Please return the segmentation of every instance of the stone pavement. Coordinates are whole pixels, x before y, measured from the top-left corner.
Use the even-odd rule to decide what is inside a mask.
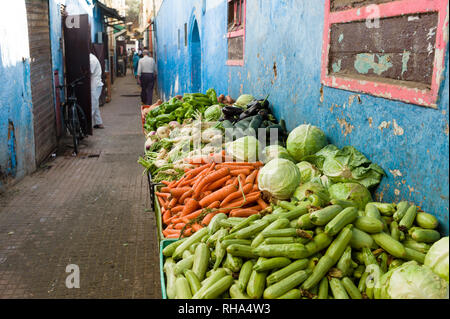
[[[149,194],[146,177],[142,175],[143,169],[137,162],[138,156],[142,154],[145,140],[142,133],[138,95],[140,91],[133,77],[129,75],[125,78],[117,78],[113,86],[112,101],[100,108],[105,126],[105,130],[94,130],[94,135],[82,141],[80,154],[76,157],[71,157],[70,139],[66,140],[65,146],[58,153],[56,157],[0,195],[0,298],[161,298],[159,270],[159,255],[154,214],[150,209]],[[80,272],[80,288],[67,289],[66,284],[66,267],[69,263],[78,265]]]

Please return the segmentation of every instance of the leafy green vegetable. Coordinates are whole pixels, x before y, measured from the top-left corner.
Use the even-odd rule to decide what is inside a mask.
[[[331,199],[348,200],[353,202],[358,205],[359,210],[364,210],[367,203],[372,201],[372,197],[368,189],[364,186],[360,184],[356,183],[338,183],[330,186],[328,189]]]
[[[262,160],[265,164],[276,158],[282,158],[287,159],[295,163],[294,159],[292,157],[285,148],[280,145],[274,144],[265,147],[262,152]]]
[[[319,182],[308,182],[303,184],[296,188],[292,196],[299,201],[303,201],[307,200],[314,201],[313,196],[320,201],[316,204],[321,207],[327,204],[330,200],[330,196],[328,190]]]
[[[373,187],[379,184],[383,175],[385,174],[382,168],[369,160],[361,153],[352,146],[346,146],[339,150],[331,153],[327,155],[323,164],[323,173],[327,176],[334,182],[357,182],[368,188]]]
[[[378,287],[381,291],[380,295],[382,299],[448,299],[448,283],[437,275],[428,267],[419,265],[416,261],[409,261],[396,268],[389,271],[382,276]]]
[[[258,147],[259,143],[257,139],[253,136],[245,136],[235,140],[234,142],[230,142],[225,144],[225,149],[227,154],[231,155],[236,161],[255,162],[258,158]]]
[[[205,110],[204,114],[205,120],[210,121],[216,121],[221,117],[221,113],[222,114],[220,105],[216,104],[211,106],[210,106]]]
[[[299,169],[301,175],[301,179],[300,183],[302,184],[310,181],[314,179],[320,178],[321,174],[319,170],[312,164],[306,161],[303,161],[296,164]]]
[[[424,265],[432,269],[435,273],[448,282],[449,280],[449,236],[447,236],[442,238],[433,244],[427,253],[425,257]]]
[[[247,104],[248,104],[255,99],[254,98],[252,95],[248,94],[243,94],[238,97],[239,98],[235,101],[234,105],[238,107],[245,108],[246,108]]]
[[[296,165],[292,161],[282,158],[275,158],[262,167],[258,175],[258,185],[260,190],[268,192],[274,197],[280,199],[289,199],[300,182],[300,173]]]
[[[303,160],[307,156],[315,153],[321,149],[328,144],[327,139],[324,132],[317,127],[309,124],[304,124],[297,127],[289,133],[286,143],[287,149],[291,156],[298,162]]]
[[[217,94],[215,90],[216,89],[211,88],[206,91],[206,94],[209,98],[212,104],[216,104],[218,103]]]

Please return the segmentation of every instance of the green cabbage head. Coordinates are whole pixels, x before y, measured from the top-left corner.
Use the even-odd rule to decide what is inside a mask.
[[[259,144],[257,139],[253,136],[246,136],[238,139],[232,142],[225,144],[225,149],[226,153],[232,156],[236,161],[243,162],[253,162],[257,161],[258,157],[258,146]]]
[[[288,152],[283,146],[275,144],[273,144],[265,147],[262,153],[262,159],[264,163],[267,163],[273,159],[278,158],[282,158],[287,159],[293,162],[295,162]]]
[[[235,100],[234,106],[240,107],[242,108],[246,108],[247,104],[248,104],[254,100],[254,98],[252,95],[248,94],[244,94],[240,95],[236,101]]]
[[[291,156],[298,162],[302,161],[306,156],[313,154],[321,150],[324,146],[328,144],[327,139],[325,134],[322,130],[315,126],[308,124],[304,124],[297,127],[289,133],[286,143],[287,149]]]
[[[258,183],[260,191],[265,191],[269,193],[274,197],[278,199],[289,199],[300,182],[300,173],[296,165],[292,161],[281,158],[275,158],[262,167],[258,177]]]
[[[320,178],[320,171],[312,164],[306,161],[303,161],[296,164],[300,171],[301,177],[301,182],[302,184],[310,181],[314,179],[314,180],[318,180],[317,178],[321,179]]]
[[[323,186],[320,180],[307,182],[297,187],[293,195],[296,200],[301,201],[309,200],[313,205],[313,206],[322,207],[329,203],[330,199],[329,193],[327,189]]]
[[[331,199],[349,200],[357,204],[360,210],[364,210],[367,203],[372,201],[372,196],[368,189],[364,186],[360,184],[356,183],[338,183],[331,185],[328,189]]]
[[[217,104],[215,105],[210,106],[205,110],[204,115],[205,119],[208,121],[218,121],[222,113],[220,105]]]
[[[433,244],[427,253],[425,257],[424,265],[430,267],[435,273],[448,282],[449,280],[449,236],[447,236],[442,238]]]
[[[380,297],[383,299],[446,299],[449,297],[448,292],[448,283],[432,271],[429,267],[420,265],[415,261],[409,261],[396,268],[389,271],[382,276],[380,280]]]

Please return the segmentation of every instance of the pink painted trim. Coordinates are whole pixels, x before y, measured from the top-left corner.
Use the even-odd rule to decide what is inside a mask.
[[[430,90],[411,89],[404,86],[387,84],[368,80],[364,81],[336,76],[329,76],[328,71],[331,24],[362,20],[370,17],[371,11],[368,12],[365,7],[336,12],[330,12],[330,0],[325,0],[325,6],[321,74],[321,82],[327,86],[348,90],[361,92],[396,100],[400,100],[409,103],[436,108],[440,85],[442,80],[442,74],[445,67],[445,52],[447,45],[445,38],[448,38],[448,27],[448,8],[446,0],[405,0],[382,4],[378,6],[381,18],[403,15],[427,12],[438,12],[439,16],[438,24],[436,33],[435,54],[432,81]]]
[[[244,64],[244,60],[227,60],[226,63],[226,65],[231,66],[243,66]]]
[[[229,32],[227,34],[227,38],[231,38],[236,37],[243,36],[245,33],[244,29],[240,29],[240,30]]]
[[[243,19],[243,28],[239,30],[227,33],[227,38],[237,37],[242,36],[243,38],[243,55],[245,58],[245,42],[246,36],[245,38],[246,30],[246,0],[242,0],[241,5],[245,6],[244,7]],[[244,59],[240,60],[228,60],[226,61],[226,65],[231,66],[243,66],[244,64]],[[233,0],[228,0],[229,3]]]

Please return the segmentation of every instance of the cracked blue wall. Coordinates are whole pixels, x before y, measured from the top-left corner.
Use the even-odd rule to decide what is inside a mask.
[[[202,14],[202,0],[187,0],[181,6],[176,0],[165,0],[156,19],[157,34],[158,84],[160,94],[165,98],[191,90],[189,49],[184,47],[184,23],[191,23],[192,16],[196,17],[199,24],[202,52],[202,91],[212,86],[220,93],[229,94],[235,98],[240,94],[247,92],[261,98],[270,93],[269,98],[277,118],[284,117],[290,130],[306,121],[323,129],[330,141],[338,146],[352,145],[383,167],[387,175],[376,190],[377,199],[387,201],[408,200],[414,202],[424,210],[436,215],[441,222],[443,232],[448,234],[449,224],[449,147],[448,126],[449,100],[448,43],[445,69],[437,109],[431,109],[401,102],[327,87],[323,87],[323,102],[321,98],[320,70],[324,16],[324,0],[281,0],[277,1],[247,0],[246,33],[244,66],[226,66],[227,41],[226,36],[226,0],[207,0],[206,13]],[[177,46],[177,28],[181,30],[181,50]],[[352,96],[360,94],[361,105],[356,98],[352,101]]]
[[[0,13],[0,81],[1,85],[0,90],[0,191],[4,188],[6,184],[12,180],[21,178],[35,169],[35,158],[33,122],[30,76],[27,20],[24,1],[17,1],[10,4],[11,8]]]

